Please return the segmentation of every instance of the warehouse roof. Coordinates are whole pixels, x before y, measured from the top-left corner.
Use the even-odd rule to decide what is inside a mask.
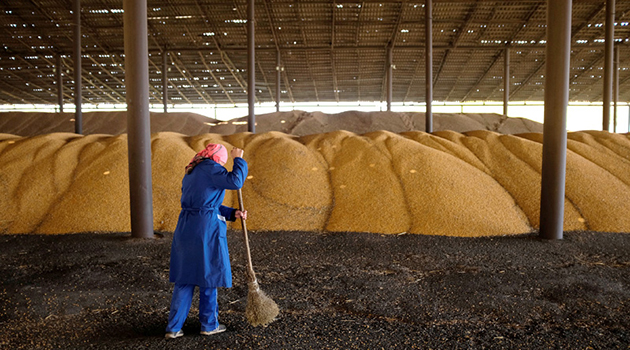
[[[386,99],[386,48],[393,44],[393,102],[423,102],[425,93],[424,60],[424,1],[256,0],[256,99],[260,102],[275,101],[276,55],[281,55],[282,102],[331,101],[380,101]],[[510,48],[510,99],[516,101],[543,101],[546,30],[546,1],[516,1],[435,0],[433,6],[433,41],[434,101],[501,101],[503,97],[503,57],[506,47]],[[168,51],[169,104],[230,104],[247,102],[247,0],[148,0],[149,63],[151,103],[162,103],[162,53]],[[72,0],[3,0],[0,4],[0,104],[57,104],[56,69],[57,56],[61,57],[65,103],[73,103],[73,25]],[[125,103],[123,9],[121,0],[81,0],[83,96],[84,103]],[[605,0],[574,0],[573,7],[570,101],[602,101],[603,86]],[[630,0],[617,0],[616,10],[615,42],[620,48],[620,101],[630,101]]]

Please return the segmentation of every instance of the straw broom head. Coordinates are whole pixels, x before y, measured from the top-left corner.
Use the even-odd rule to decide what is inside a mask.
[[[260,288],[257,280],[248,283],[248,290],[247,303],[245,312],[247,320],[252,326],[258,326],[260,325],[265,326],[274,321],[276,317],[279,313],[279,309],[276,303],[263,292]]]

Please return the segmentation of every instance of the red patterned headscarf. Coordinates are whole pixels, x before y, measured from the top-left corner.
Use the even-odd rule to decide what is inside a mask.
[[[227,161],[228,157],[227,149],[223,145],[219,144],[211,144],[213,143],[207,145],[205,149],[202,150],[194,156],[190,163],[185,167],[186,174],[190,174],[195,166],[201,162],[206,159],[210,159],[220,164],[223,163],[224,165]]]

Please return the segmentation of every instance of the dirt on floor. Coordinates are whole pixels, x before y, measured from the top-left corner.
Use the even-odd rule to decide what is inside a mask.
[[[265,328],[247,325],[244,315],[246,296],[244,243],[240,232],[230,231],[228,235],[234,276],[234,288],[219,290],[220,321],[228,327],[225,333],[207,337],[199,335],[196,295],[181,339],[165,340],[164,335],[172,288],[168,280],[169,259],[172,233],[158,234],[154,240],[133,240],[128,234],[6,235],[1,237],[0,349],[139,349],[431,349],[590,349],[629,349],[630,340],[630,235],[589,232],[570,232],[560,241],[542,240],[533,235],[489,238],[465,238],[412,235],[387,235],[355,233],[255,232],[250,235],[254,265],[263,289],[281,308],[279,319]]]

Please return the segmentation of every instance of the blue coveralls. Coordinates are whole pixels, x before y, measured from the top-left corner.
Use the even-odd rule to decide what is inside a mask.
[[[223,166],[209,159],[204,160],[193,168],[192,172],[184,176],[182,183],[181,210],[172,243],[170,266],[170,281],[175,283],[170,309],[167,332],[177,332],[182,328],[190,309],[195,285],[200,287],[199,315],[202,331],[211,331],[219,327],[218,318],[217,287],[232,287],[232,277],[226,235],[226,220],[234,221],[236,210],[222,205],[226,189],[235,190],[242,187],[248,171],[247,162],[241,158],[235,158],[232,172],[228,172]]]

